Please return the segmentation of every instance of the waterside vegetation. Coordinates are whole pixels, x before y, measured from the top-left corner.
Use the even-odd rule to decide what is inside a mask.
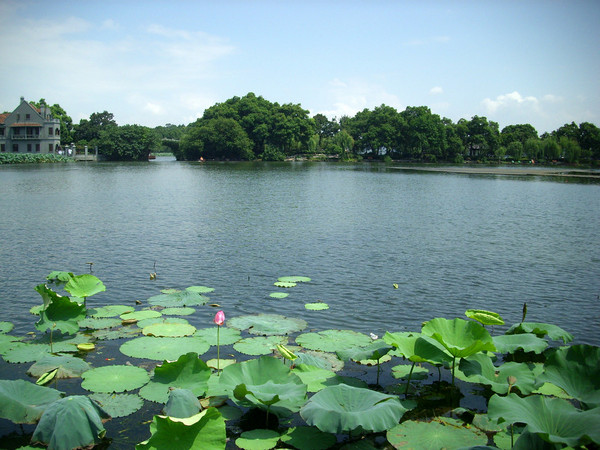
[[[554,324],[526,322],[527,306],[523,307],[521,322],[496,335],[492,327],[505,324],[499,314],[483,310],[467,310],[464,318],[432,318],[417,332],[387,332],[381,337],[345,330],[306,331],[307,321],[273,314],[249,314],[225,319],[227,307],[210,301],[214,289],[204,286],[165,290],[134,306],[102,305],[98,299],[107,288],[95,275],[55,271],[35,288],[43,302],[30,311],[38,317],[35,327],[39,335],[13,336],[11,322],[0,322],[0,354],[7,364],[32,364],[23,379],[0,380],[0,417],[16,424],[34,424],[11,437],[20,443],[62,449],[95,446],[106,448],[114,439],[122,439],[131,425],[127,418],[138,411],[153,411],[142,436],[129,436],[130,447],[183,449],[356,448],[565,448],[597,448],[600,444],[600,348],[584,344],[570,345],[574,336]],[[273,286],[293,292],[312,279],[300,275],[276,279]],[[196,308],[222,308],[202,326],[192,321]],[[123,423],[117,436],[106,432],[106,421]],[[108,342],[117,342],[120,356],[107,357]],[[202,355],[213,354],[216,345],[217,359],[201,359]],[[326,304],[316,313],[327,314]],[[270,296],[284,302],[290,297]],[[4,448],[9,438],[0,436]],[[393,381],[381,386],[381,378]]]

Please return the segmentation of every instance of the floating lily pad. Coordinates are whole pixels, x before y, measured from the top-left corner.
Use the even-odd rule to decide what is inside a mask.
[[[81,375],[83,379],[81,386],[87,390],[98,393],[115,393],[134,390],[139,388],[147,383],[150,379],[147,371],[140,367],[125,365],[113,365],[100,367],[89,370]]]
[[[328,352],[335,352],[341,350],[352,349],[358,347],[363,347],[371,343],[371,338],[367,335],[350,330],[327,330],[316,333],[304,333],[295,338],[297,344],[305,348],[313,350],[318,350]]]
[[[181,291],[177,291],[166,294],[162,294],[148,298],[149,304],[157,306],[170,307],[185,307],[203,305],[208,302],[209,298],[200,294],[200,293],[188,290]]]
[[[234,359],[225,359],[221,358],[217,360],[216,357],[215,359],[211,359],[206,361],[207,366],[211,368],[216,369],[218,368],[220,370],[230,365],[234,364],[238,361]]]
[[[336,385],[341,383],[357,387],[367,388],[366,382],[354,377],[343,377],[330,370],[319,368],[311,365],[303,364],[297,364],[292,371],[299,376],[302,381],[307,387],[307,392],[317,392],[328,386]]]
[[[54,389],[37,385],[23,380],[0,380],[0,417],[7,419],[15,423],[35,423],[41,416],[46,407],[60,398],[64,393]]]
[[[87,336],[79,333],[73,335],[65,334],[58,332],[53,332],[52,335],[50,333],[46,333],[30,341],[31,344],[42,344],[48,347],[49,351],[58,352],[77,352],[77,345],[88,342],[91,339]],[[50,346],[51,342],[53,346]]]
[[[132,306],[120,305],[109,305],[102,307],[93,309],[88,311],[88,312],[92,317],[99,318],[116,317],[126,313],[132,312],[136,309]]]
[[[163,323],[158,323],[147,326],[143,328],[142,333],[147,336],[168,337],[176,337],[189,336],[193,334],[197,329],[193,326],[188,324],[184,324],[172,323],[165,322]]]
[[[285,432],[281,437],[281,441],[286,444],[291,446],[299,450],[324,450],[333,446],[337,441],[335,435],[323,432],[314,427],[302,426],[289,428]]]
[[[277,281],[282,282],[301,283],[306,282],[310,282],[312,278],[301,276],[282,276],[284,277],[279,277]]]
[[[0,334],[0,354],[4,354],[5,351],[13,347],[22,340],[22,337],[14,336],[6,334]]]
[[[297,284],[293,282],[284,282],[278,281],[274,283],[274,286],[282,288],[291,288],[296,286]]]
[[[289,293],[278,292],[274,292],[270,294],[269,293],[269,297],[278,299],[282,299],[288,297],[289,295]]]
[[[241,339],[241,332],[236,329],[228,327],[220,327],[219,334],[219,344],[224,346],[233,344]],[[217,326],[214,327],[199,329],[194,333],[194,336],[200,337],[213,346],[217,346]]]
[[[43,358],[50,354],[50,347],[42,344],[36,344],[16,343],[12,347],[3,352],[3,357],[6,362],[13,363],[22,363],[33,362]]]
[[[136,323],[137,327],[142,329],[150,325],[157,324],[169,323],[178,324],[189,324],[188,320],[180,317],[166,316],[160,316],[162,317],[149,318],[141,320]]]
[[[58,369],[55,378],[61,379],[79,377],[83,373],[90,369],[90,365],[85,361],[80,358],[69,356],[63,356],[47,355],[32,365],[27,372],[28,375],[35,377],[39,377],[48,372],[54,369]]]
[[[148,400],[160,403],[164,403],[168,400],[169,390],[170,387],[176,388],[189,389],[198,397],[202,396],[206,392],[211,371],[209,367],[199,358],[197,353],[191,352],[180,356],[175,362],[166,362],[155,368],[152,380],[140,390],[140,395],[144,398]]]
[[[112,328],[120,326],[123,322],[119,319],[113,318],[99,318],[89,317],[78,322],[78,323],[81,328],[97,329],[101,329]]]
[[[187,290],[187,291],[199,293],[210,293],[214,291],[216,289],[205,286],[191,286],[185,289]]]
[[[93,400],[99,404],[102,408],[105,411],[113,418],[124,417],[134,413],[143,407],[143,400],[139,395],[133,394],[100,393],[95,393],[88,396]]]
[[[243,432],[235,441],[236,446],[245,450],[269,450],[277,446],[280,436],[278,432],[268,429],[256,429]]]
[[[321,302],[313,302],[311,303],[306,303],[305,305],[305,309],[317,311],[318,310],[324,310],[329,309],[329,305],[327,303]]]
[[[126,338],[130,338],[140,335],[141,330],[134,328],[118,328],[120,329],[108,330],[97,330],[92,333],[92,335],[95,339],[102,340],[113,340]]]
[[[204,354],[209,350],[210,346],[204,339],[196,337],[177,337],[179,338],[142,336],[128,341],[121,345],[120,351],[127,356],[161,361],[166,360],[176,361],[182,355],[191,352],[195,352],[199,354]]]
[[[140,321],[145,319],[161,317],[162,315],[160,312],[152,310],[142,310],[140,311],[136,311],[122,314],[119,316],[123,321],[127,321],[131,320]]]
[[[280,336],[268,336],[264,337],[246,338],[239,341],[234,344],[233,347],[238,352],[248,355],[266,355],[271,354],[278,344],[287,344],[287,338]]]
[[[397,379],[409,379],[409,375],[411,380],[423,380],[427,379],[429,375],[429,371],[427,368],[420,366],[414,366],[406,364],[400,364],[392,368],[392,376]],[[410,372],[412,367],[412,373]]]
[[[0,321],[0,333],[7,333],[11,331],[14,327],[14,324],[10,322],[6,321]]]
[[[430,450],[444,448],[451,449],[466,448],[486,445],[488,440],[486,435],[473,429],[469,429],[451,424],[444,424],[438,421],[426,422],[409,420],[395,426],[387,431],[386,436],[389,442],[396,448],[406,447],[426,450]]]
[[[241,330],[248,330],[249,334],[262,335],[279,335],[290,334],[307,328],[307,322],[301,319],[288,318],[281,315],[271,314],[258,314],[256,315],[248,315],[235,317],[229,320],[229,326]]]
[[[189,315],[193,314],[196,310],[194,308],[186,307],[168,307],[170,308],[165,308],[160,312],[164,315]]]

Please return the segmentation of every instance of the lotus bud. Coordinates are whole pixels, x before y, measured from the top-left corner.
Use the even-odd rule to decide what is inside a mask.
[[[224,324],[225,320],[225,316],[223,311],[222,310],[217,312],[214,319],[214,323],[218,325],[218,326],[222,326]]]

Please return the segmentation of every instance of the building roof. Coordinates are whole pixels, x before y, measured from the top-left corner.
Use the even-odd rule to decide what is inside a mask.
[[[15,123],[10,126],[12,127],[42,127],[42,125],[38,123]]]
[[[0,114],[0,124],[4,124],[5,120],[10,114],[11,113],[6,113],[4,114]]]

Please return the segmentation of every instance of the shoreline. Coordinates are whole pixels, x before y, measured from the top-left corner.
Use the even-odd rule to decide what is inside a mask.
[[[411,166],[395,166],[391,169],[407,171],[418,171],[446,173],[465,174],[494,175],[513,176],[540,176],[563,177],[574,177],[600,179],[600,170],[585,169],[541,167],[529,168],[525,168],[517,167],[513,168],[493,167],[459,167],[453,166],[443,167]]]

